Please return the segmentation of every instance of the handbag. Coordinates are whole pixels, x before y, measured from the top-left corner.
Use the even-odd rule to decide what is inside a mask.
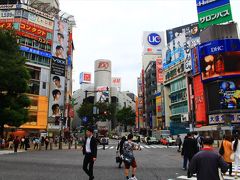
[[[121,158],[122,157],[118,156],[116,158],[116,163],[120,163],[121,162]]]
[[[223,156],[224,154],[224,149],[223,142],[222,142],[219,150],[219,154]]]

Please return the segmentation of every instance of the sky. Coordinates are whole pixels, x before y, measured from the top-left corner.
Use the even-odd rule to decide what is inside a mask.
[[[197,22],[196,0],[59,0],[61,10],[66,12],[74,16],[77,24],[73,31],[74,46],[75,46],[73,62],[73,89],[74,91],[80,88],[79,81],[79,74],[82,72],[91,72],[94,76],[94,61],[98,59],[108,59],[112,61],[112,76],[122,78],[122,90],[137,93],[137,78],[140,74],[142,65],[142,41],[143,31],[165,31],[168,29],[195,22]],[[240,0],[231,0],[232,11],[233,15],[233,20],[240,23]]]

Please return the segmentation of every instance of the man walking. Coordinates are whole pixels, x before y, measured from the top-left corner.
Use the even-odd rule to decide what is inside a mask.
[[[86,132],[86,138],[83,147],[83,153],[85,156],[83,163],[83,169],[89,177],[89,180],[93,180],[94,179],[93,172],[93,167],[95,160],[96,162],[97,154],[97,142],[96,138],[93,137],[93,129],[89,127]]]
[[[220,155],[215,152],[214,151],[213,146],[212,146],[214,141],[212,137],[208,136],[206,136],[203,140],[203,149],[192,158],[189,168],[190,173],[193,174],[197,173],[197,180],[207,180],[205,179],[214,180],[220,180],[219,171],[220,168],[222,173],[226,173],[228,169],[228,165],[223,159]]]
[[[17,135],[13,142],[14,148],[14,152],[17,153],[18,147],[20,143],[20,141],[18,137]]]
[[[187,137],[184,141],[182,150],[182,154],[184,158],[184,163],[183,167],[186,171],[187,167],[187,161],[189,164],[192,158],[198,151],[197,141],[194,138],[194,137],[193,133],[189,133],[188,132]],[[188,177],[190,177],[191,176],[189,170],[187,173]]]
[[[133,152],[133,150],[141,150],[140,145],[136,144],[133,141],[132,143],[133,135],[131,134],[129,134],[127,140],[128,138],[128,140],[124,142],[123,147],[123,159],[125,166],[125,174],[126,180],[137,180],[136,175],[136,171],[137,165]],[[131,165],[132,167],[132,178],[129,179],[129,171]]]

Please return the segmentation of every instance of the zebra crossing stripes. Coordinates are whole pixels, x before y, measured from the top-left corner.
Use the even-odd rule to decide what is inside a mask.
[[[197,180],[197,178],[196,177],[188,178],[186,177],[188,176],[181,176],[177,177],[177,179],[182,180]],[[235,177],[225,176],[224,175],[224,180],[231,180],[235,179]],[[238,178],[240,178],[239,176]]]
[[[167,146],[159,145],[140,145],[140,148],[143,149],[161,149],[168,148]],[[117,149],[117,146],[113,145],[107,145],[106,147],[105,145],[105,150],[113,150]],[[104,149],[103,148],[103,146],[98,146],[98,150]],[[177,148],[176,147],[176,146],[169,146],[169,148]]]

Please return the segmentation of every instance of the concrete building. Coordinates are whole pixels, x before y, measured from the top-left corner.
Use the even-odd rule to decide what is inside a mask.
[[[57,89],[61,94],[59,102],[54,106],[59,106],[61,112],[57,112],[59,117],[62,112],[69,126],[71,120],[72,114],[70,99],[72,95],[72,65],[73,53],[72,22],[64,17],[60,18],[59,16],[59,4],[58,0],[29,1],[25,0],[16,1],[12,0],[8,0],[4,1],[1,1],[0,10],[0,20],[1,28],[10,29],[14,29],[19,38],[18,41],[22,55],[27,58],[26,66],[29,71],[31,77],[29,85],[29,90],[28,95],[31,100],[31,105],[29,109],[29,115],[28,122],[20,127],[30,135],[39,135],[39,133],[54,130],[59,132],[59,125],[55,127],[55,116],[52,116],[53,112],[52,108],[54,99],[53,91]],[[56,55],[56,48],[59,43],[58,40],[58,34],[60,30],[59,26],[63,27],[61,37],[63,36],[65,40],[61,45],[65,49],[61,57]],[[56,74],[55,67],[57,67],[61,70],[60,74]],[[55,79],[59,80],[59,87],[55,83]],[[57,86],[53,89],[54,84]]]

